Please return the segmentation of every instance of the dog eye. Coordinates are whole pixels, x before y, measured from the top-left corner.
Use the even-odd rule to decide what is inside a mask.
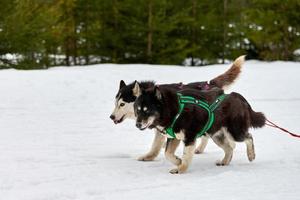
[[[123,107],[125,104],[126,103],[122,103],[121,102],[120,107]]]

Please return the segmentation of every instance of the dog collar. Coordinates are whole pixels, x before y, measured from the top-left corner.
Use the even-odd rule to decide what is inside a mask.
[[[177,138],[173,129],[176,122],[179,117],[183,111],[186,104],[193,104],[199,106],[203,108],[207,111],[208,115],[208,119],[205,125],[201,130],[201,131],[197,133],[197,138],[202,136],[210,129],[213,124],[215,119],[214,112],[215,110],[221,103],[226,97],[228,95],[224,94],[220,95],[211,105],[204,101],[193,98],[195,97],[187,96],[183,96],[181,93],[177,93],[179,106],[179,110],[175,117],[174,118],[172,124],[165,130],[168,136],[172,138]]]

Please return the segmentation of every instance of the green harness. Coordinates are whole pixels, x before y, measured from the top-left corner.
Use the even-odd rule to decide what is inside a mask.
[[[186,104],[194,104],[199,106],[205,109],[208,113],[208,119],[205,125],[197,135],[197,138],[203,136],[211,127],[215,120],[214,111],[220,104],[225,98],[228,95],[224,94],[220,95],[210,106],[208,103],[201,100],[195,99],[194,97],[188,96],[184,96],[180,93],[177,93],[179,106],[179,110],[172,123],[166,130],[166,133],[172,138],[177,138],[173,129],[176,122],[179,117],[183,111]]]

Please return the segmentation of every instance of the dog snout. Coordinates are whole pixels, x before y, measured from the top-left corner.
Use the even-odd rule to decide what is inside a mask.
[[[141,129],[142,125],[142,123],[141,122],[137,122],[136,125],[137,128]]]
[[[115,120],[116,116],[115,118],[115,115],[110,115],[110,119]]]

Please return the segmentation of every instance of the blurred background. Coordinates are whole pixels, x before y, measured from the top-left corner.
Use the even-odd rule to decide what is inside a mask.
[[[136,63],[167,64],[197,66],[227,62],[242,54],[246,54],[255,59],[270,61],[275,60],[283,60],[300,61],[300,0],[176,0],[0,0],[0,68],[35,69],[43,69],[52,66],[64,65],[68,66],[77,65],[85,65],[101,63]]]

